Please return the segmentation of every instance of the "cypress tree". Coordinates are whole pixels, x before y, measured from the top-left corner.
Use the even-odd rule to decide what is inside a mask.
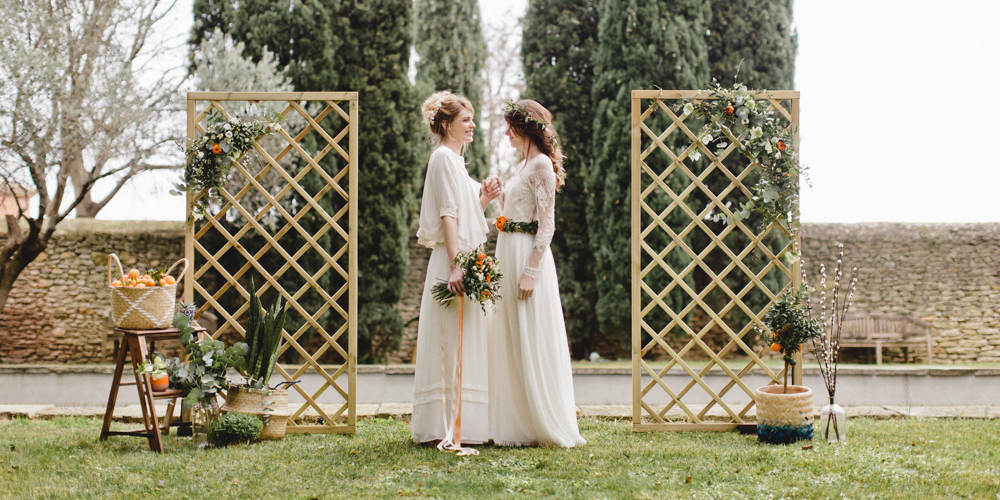
[[[586,185],[590,195],[587,210],[591,242],[596,260],[595,268],[598,297],[596,311],[603,333],[618,340],[621,348],[626,349],[631,340],[630,275],[630,130],[631,90],[660,88],[669,89],[697,88],[709,75],[704,35],[709,13],[701,0],[677,0],[665,2],[646,2],[638,0],[602,0],[599,10],[598,45],[595,59],[596,77],[592,92],[595,113],[592,161]],[[648,275],[646,280],[657,293],[671,282],[670,275],[658,269]],[[691,259],[676,248],[663,259],[674,269],[682,269]],[[659,191],[646,199],[654,211],[660,212],[669,205],[670,199]],[[689,300],[679,286],[663,300],[674,309]],[[667,246],[668,240],[663,231],[657,231],[646,241],[657,252]],[[664,222],[678,232],[685,223],[680,210],[674,209]],[[664,154],[658,153],[646,159],[656,171],[661,171],[668,163]],[[666,325],[666,314],[657,312],[646,319],[656,331]],[[690,181],[673,174],[667,181],[676,193]],[[653,130],[663,130],[666,123],[654,120],[651,124]],[[642,228],[653,220],[642,213]],[[641,264],[645,266],[651,259],[643,251]],[[643,294],[642,306],[649,303],[648,295]]]
[[[708,42],[708,54],[712,77],[726,85],[738,80],[752,89],[785,90],[794,88],[794,73],[797,38],[792,29],[792,0],[736,0],[731,2],[713,2]],[[757,288],[742,298],[752,311],[759,311],[770,303],[768,297]],[[761,242],[776,255],[789,241],[776,229]],[[778,271],[770,271],[761,281],[775,294],[788,282]],[[733,271],[724,280],[731,290],[738,291],[751,281],[742,272]],[[740,231],[732,231],[725,241],[737,252],[751,243],[748,237]],[[728,265],[728,257],[715,251],[706,258],[706,265],[718,272]],[[758,253],[754,253],[743,262],[753,273],[759,273],[768,262]],[[741,310],[735,309],[727,320],[737,331],[749,319]],[[721,192],[730,181],[719,174],[708,177],[710,188],[717,193]],[[718,309],[731,299],[716,289],[707,299],[709,304]],[[745,199],[735,190],[727,199],[738,207]],[[730,167],[747,163],[736,155],[726,162]],[[745,222],[752,228],[761,223],[759,214]],[[728,343],[728,336],[721,335],[720,343]],[[718,230],[722,229],[721,224],[716,224]]]
[[[216,28],[231,35],[234,41],[244,43],[246,52],[257,63],[265,47],[275,55],[281,68],[285,68],[289,79],[298,91],[315,91],[348,90],[339,82],[342,72],[338,57],[345,36],[346,20],[338,15],[342,2],[338,0],[295,0],[279,3],[267,0],[196,0],[193,5],[194,23],[190,44],[197,48]]]
[[[585,357],[602,344],[594,307],[597,297],[594,269],[595,262],[588,235],[586,178],[588,173],[591,151],[593,112],[591,94],[594,77],[594,54],[597,44],[597,15],[599,0],[529,0],[525,18],[522,42],[522,58],[526,80],[525,98],[535,99],[552,112],[565,158],[563,165],[567,172],[566,183],[558,195],[555,214],[557,230],[551,245],[558,269],[561,297],[572,354],[576,358]]]
[[[406,266],[408,230],[414,205],[413,185],[420,166],[413,149],[417,126],[416,98],[407,78],[411,41],[411,6],[408,0],[387,0],[373,4],[332,0],[292,0],[291,4],[259,0],[196,0],[194,9],[196,20],[192,43],[197,44],[217,26],[245,44],[247,53],[258,56],[265,46],[274,53],[298,91],[358,90],[359,94],[359,188],[358,361],[380,360],[386,350],[394,348],[402,332],[402,320],[394,306],[400,296]],[[301,182],[309,194],[316,193],[325,183],[318,174],[310,174]],[[344,167],[337,153],[329,153],[319,165],[331,173]],[[343,199],[328,193],[320,202],[330,214],[343,206]],[[341,237],[330,239],[329,232],[320,243],[332,253],[344,243]],[[327,274],[329,294],[340,288],[343,280],[333,272]],[[329,315],[328,331],[334,332],[343,324],[339,315]],[[320,144],[311,133],[302,146],[308,151],[315,151]],[[301,221],[306,230],[314,234],[323,220]],[[314,273],[322,262],[298,262]],[[331,116],[325,119],[342,127],[344,123]],[[298,280],[291,272],[285,274],[288,280]],[[346,295],[341,301],[346,308]]]
[[[411,0],[385,0],[377,3],[361,2],[346,3],[340,13],[349,23],[347,40],[341,51],[344,88],[358,88],[360,101],[359,176],[359,274],[358,281],[359,303],[359,361],[382,360],[386,352],[397,347],[404,323],[394,305],[399,301],[406,272],[410,218],[416,204],[414,183],[424,165],[414,152],[419,130],[417,99],[407,77],[412,39],[410,22]]]
[[[727,2],[713,2],[708,42],[708,48],[711,76],[721,82],[732,82],[735,75],[739,72],[738,80],[750,88],[784,90],[793,89],[797,36],[791,27],[793,0],[735,0]]]
[[[414,5],[415,48],[418,55],[416,85],[418,98],[423,98],[438,90],[447,90],[466,95],[475,109],[474,121],[480,124],[483,89],[481,73],[485,62],[487,51],[483,34],[478,0],[415,0]],[[478,127],[474,132],[474,138],[465,155],[472,178],[480,179],[489,174],[489,165],[482,133]]]

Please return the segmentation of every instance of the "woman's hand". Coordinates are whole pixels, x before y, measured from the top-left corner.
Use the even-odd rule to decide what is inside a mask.
[[[449,278],[447,287],[450,292],[456,295],[460,295],[464,294],[465,289],[463,284],[464,270],[459,266],[452,264],[451,267],[451,272]]]
[[[491,201],[502,194],[502,182],[497,176],[490,176],[482,181],[482,191],[487,200]]]
[[[533,293],[534,287],[534,278],[526,275],[522,275],[519,281],[518,286],[518,300],[525,300],[531,297]]]

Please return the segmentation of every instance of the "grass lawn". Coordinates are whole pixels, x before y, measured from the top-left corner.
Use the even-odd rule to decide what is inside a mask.
[[[1000,498],[1000,420],[850,420],[848,445],[832,447],[816,440],[812,448],[758,445],[755,436],[735,433],[632,433],[630,424],[584,419],[580,429],[589,444],[572,450],[481,447],[479,457],[459,457],[412,444],[406,422],[373,419],[360,422],[357,435],[289,435],[283,440],[222,449],[196,450],[188,438],[166,437],[167,454],[149,453],[145,439],[114,436],[99,443],[100,421],[80,418],[63,418],[45,421],[14,420],[0,425],[0,498],[285,498],[298,499],[427,497],[450,498],[552,497],[557,498],[841,498]]]

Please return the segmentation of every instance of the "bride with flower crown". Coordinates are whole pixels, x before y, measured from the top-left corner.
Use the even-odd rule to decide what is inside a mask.
[[[557,189],[564,183],[565,173],[561,166],[562,156],[551,122],[552,117],[548,110],[532,99],[508,104],[504,117],[508,126],[507,135],[512,146],[520,152],[523,160],[497,200],[502,214],[495,223],[499,231],[496,255],[505,276],[501,283],[496,312],[489,326],[489,418],[490,436],[495,444],[503,446],[535,445],[569,447],[586,444],[578,430],[569,351],[553,255],[549,248],[554,232],[554,209]]]

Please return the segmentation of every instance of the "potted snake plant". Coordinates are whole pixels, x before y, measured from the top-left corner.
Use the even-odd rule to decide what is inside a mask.
[[[279,439],[284,436],[288,417],[287,390],[269,387],[270,381],[282,343],[282,334],[287,315],[280,295],[275,299],[270,309],[265,311],[260,301],[254,284],[251,279],[251,285],[248,314],[244,341],[247,345],[244,370],[245,384],[230,385],[225,404],[222,409],[223,413],[230,412],[238,412],[254,414],[263,421],[264,426],[259,439]]]

